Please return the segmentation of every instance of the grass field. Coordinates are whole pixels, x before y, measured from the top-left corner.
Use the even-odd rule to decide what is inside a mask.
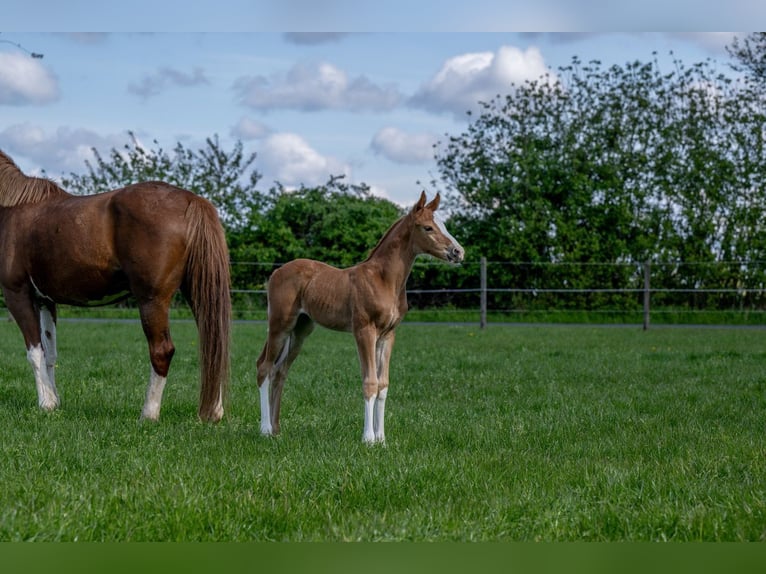
[[[465,326],[402,325],[394,352],[387,415],[387,446],[362,445],[362,404],[356,352],[350,335],[317,329],[293,368],[283,397],[282,436],[272,440],[259,436],[258,392],[254,382],[254,363],[265,336],[264,324],[235,324],[231,398],[225,421],[213,427],[196,421],[198,383],[195,326],[187,321],[173,324],[176,351],[159,424],[138,422],[149,371],[145,340],[137,322],[62,322],[59,326],[58,386],[64,406],[53,414],[38,411],[31,370],[16,325],[0,322],[0,423],[2,430],[0,477],[0,540],[84,541],[415,540],[764,540],[766,527],[766,330],[670,327],[643,332],[635,327],[492,327],[483,331]]]

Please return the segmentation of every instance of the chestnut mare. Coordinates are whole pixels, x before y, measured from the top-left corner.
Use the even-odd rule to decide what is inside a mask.
[[[169,328],[169,306],[174,293],[180,289],[189,302],[198,326],[201,379],[199,417],[206,421],[219,421],[223,415],[223,402],[228,382],[231,305],[229,259],[223,229],[212,203],[188,191],[160,182],[146,182],[91,196],[72,196],[50,180],[26,176],[4,152],[0,151],[0,282],[8,309],[20,327],[35,377],[39,406],[46,411],[57,408],[60,402],[55,383],[57,303],[84,306],[107,304],[133,295],[137,301],[143,330],[148,341],[151,369],[142,418],[158,420],[162,396],[174,350]]]
[[[268,435],[279,433],[280,402],[284,384],[289,368],[299,354],[302,344],[313,329],[315,322],[329,329],[352,332],[356,340],[361,369],[364,400],[364,419],[363,442],[384,442],[384,412],[389,383],[389,361],[394,341],[395,329],[407,312],[406,283],[416,256],[422,252],[453,263],[461,262],[465,252],[434,213],[440,202],[439,194],[428,205],[423,194],[410,212],[392,225],[365,261],[346,269],[339,269],[314,260],[298,259],[284,265],[273,273],[268,283],[268,338],[257,362],[257,381],[260,391],[261,419],[261,434]]]

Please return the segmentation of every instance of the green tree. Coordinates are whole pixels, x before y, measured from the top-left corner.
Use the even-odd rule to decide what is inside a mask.
[[[605,68],[598,62],[582,63],[576,58],[556,75],[514,86],[509,94],[482,104],[482,111],[461,135],[450,137],[437,153],[437,162],[458,225],[465,233],[469,259],[483,255],[492,260],[520,262],[516,267],[493,267],[495,286],[617,288],[640,284],[639,264],[644,261],[694,263],[697,267],[662,266],[662,280],[682,288],[735,280],[701,264],[734,259],[763,258],[761,225],[753,219],[751,209],[766,207],[763,184],[766,164],[762,151],[765,128],[763,100],[749,81],[733,81],[717,71],[711,60],[688,67],[677,61],[672,71],[663,73],[657,61]],[[591,303],[604,304],[606,296],[589,298]],[[579,307],[587,302],[574,297],[570,302]],[[620,263],[620,267],[595,265],[591,263]],[[540,298],[547,306],[563,302]]]
[[[95,164],[85,160],[87,173],[83,174],[73,173],[62,179],[62,185],[72,193],[85,195],[111,190],[142,181],[159,180],[187,189],[210,200],[218,209],[222,221],[228,230],[236,230],[249,221],[251,212],[261,209],[264,197],[256,190],[260,175],[253,167],[255,154],[244,154],[242,142],[237,142],[232,150],[225,150],[220,143],[217,135],[206,139],[205,146],[197,150],[189,149],[179,142],[170,153],[163,149],[155,139],[153,148],[146,148],[138,140],[133,132],[129,132],[130,141],[120,150],[112,148],[106,158],[94,147]]]
[[[372,196],[366,185],[350,185],[344,182],[342,177],[332,177],[325,185],[288,190],[278,185],[265,197],[262,210],[251,212],[249,223],[228,237],[236,284],[251,289],[263,289],[274,264],[283,263],[296,258],[313,258],[341,267],[350,266],[364,259],[389,227],[401,214],[400,209],[390,201]]]
[[[727,46],[727,50],[730,56],[736,60],[731,65],[734,70],[751,74],[754,79],[762,84],[766,84],[766,32],[754,32],[743,38],[735,37],[731,44]]]

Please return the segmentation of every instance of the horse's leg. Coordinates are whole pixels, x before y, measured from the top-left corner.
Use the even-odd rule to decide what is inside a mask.
[[[365,405],[364,418],[363,441],[367,443],[375,442],[374,421],[375,402],[378,395],[378,383],[376,363],[376,344],[377,336],[376,329],[372,326],[368,326],[355,330],[354,334],[356,341],[361,370]]]
[[[288,356],[291,334],[297,324],[300,314],[300,309],[296,294],[286,289],[277,289],[274,283],[274,276],[269,283],[268,321],[269,321],[267,340],[257,361],[257,383],[259,387],[261,417],[260,428],[261,434],[267,436],[276,434],[273,424],[274,417],[272,410],[274,392],[272,390],[272,384],[277,375],[277,364],[281,362]]]
[[[257,361],[257,372],[256,377],[259,388],[261,419],[260,428],[261,434],[267,436],[275,433],[272,424],[271,403],[271,381],[274,377],[275,365],[285,350],[285,345],[289,344],[290,332],[284,332],[270,325],[266,342]]]
[[[291,366],[299,354],[304,342],[314,329],[314,323],[306,314],[300,314],[297,319],[295,326],[288,339],[285,347],[274,365],[273,376],[270,398],[272,430],[273,434],[278,434],[280,430],[280,412],[282,392],[287,375]]]
[[[33,369],[38,397],[38,405],[45,410],[54,410],[59,406],[60,401],[52,374],[53,369],[51,365],[55,363],[55,323],[53,319],[53,314],[46,310],[46,314],[34,303],[29,293],[25,290],[19,292],[8,290],[4,291],[7,308],[14,318],[23,335],[27,351],[27,357]],[[41,329],[41,322],[45,324],[47,329],[49,316],[54,326],[51,339],[42,336]],[[52,360],[48,360],[46,356],[46,347],[50,348],[52,339],[54,356]]]
[[[395,332],[392,330],[383,336],[377,341],[376,350],[376,365],[378,381],[378,392],[375,403],[374,421],[373,421],[375,440],[377,442],[385,442],[384,420],[385,410],[385,405],[389,384],[389,368],[390,358],[395,338]]]
[[[151,367],[149,383],[147,388],[145,402],[141,415],[142,419],[159,420],[162,397],[170,365],[175,349],[170,335],[168,310],[170,301],[151,300],[139,302],[139,310],[143,329],[148,342]]]
[[[57,358],[57,343],[56,326],[57,316],[55,304],[51,303],[42,306],[40,311],[41,333],[41,340],[45,358],[48,377],[51,385],[55,393],[55,369]]]

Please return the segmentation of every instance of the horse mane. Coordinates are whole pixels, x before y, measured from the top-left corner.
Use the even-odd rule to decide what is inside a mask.
[[[388,239],[410,215],[409,211],[408,213],[401,217],[393,223],[371,251],[370,251],[366,260],[369,260],[380,248]]]
[[[36,203],[54,197],[68,194],[50,179],[26,176],[9,156],[0,149],[0,207],[9,207],[29,203]]]

